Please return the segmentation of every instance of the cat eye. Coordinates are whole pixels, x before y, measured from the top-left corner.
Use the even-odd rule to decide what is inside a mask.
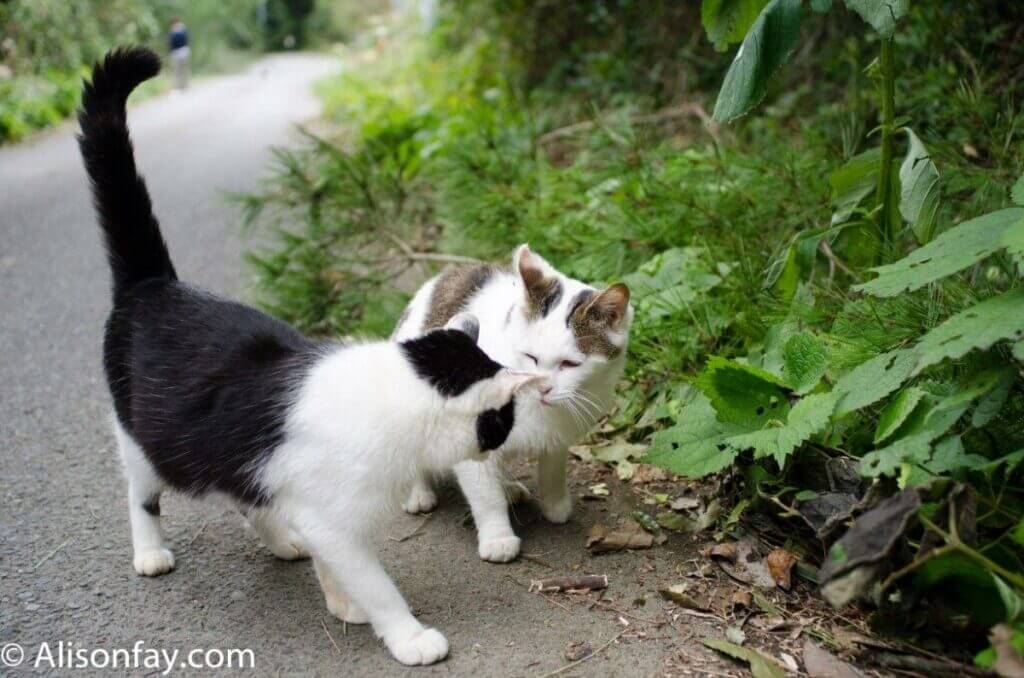
[[[538,359],[533,355],[528,353],[524,353],[523,355],[534,363],[534,365],[538,365]]]
[[[578,367],[582,364],[576,361],[570,360],[563,360],[560,364],[561,369],[569,369]]]

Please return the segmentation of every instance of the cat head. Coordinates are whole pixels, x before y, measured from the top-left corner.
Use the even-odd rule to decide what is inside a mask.
[[[507,328],[516,351],[516,367],[541,373],[549,377],[550,383],[539,390],[541,403],[553,406],[576,407],[585,412],[594,408],[586,403],[591,397],[589,384],[611,373],[618,374],[613,368],[622,365],[633,315],[629,289],[624,283],[616,283],[601,291],[563,275],[525,245],[518,246],[513,255],[512,270],[522,294],[509,314]]]
[[[426,450],[437,457],[426,461],[432,466],[443,469],[465,459],[481,459],[484,454],[501,446],[514,426],[514,397],[525,390],[539,391],[547,386],[547,378],[537,373],[511,370],[492,360],[477,344],[480,323],[470,313],[459,313],[442,328],[401,343],[404,355],[419,377],[431,385],[441,398],[439,411],[436,415],[445,440],[438,451]]]

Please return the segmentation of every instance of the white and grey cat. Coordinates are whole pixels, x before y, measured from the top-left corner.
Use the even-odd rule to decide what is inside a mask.
[[[104,331],[104,366],[115,409],[114,428],[127,479],[135,571],[150,577],[171,571],[176,563],[160,532],[160,495],[168,487],[193,496],[222,496],[239,507],[274,554],[289,559],[311,555],[330,612],[349,623],[370,623],[396,659],[406,664],[431,664],[448,654],[448,641],[436,630],[424,627],[414,616],[376,556],[372,538],[381,521],[423,474],[440,472],[463,460],[480,459],[504,442],[515,424],[515,394],[528,385],[543,388],[544,377],[507,370],[476,346],[476,321],[464,314],[447,321],[448,326],[407,341],[346,344],[313,342],[282,322],[242,304],[224,300],[179,281],[157,223],[143,179],[137,173],[126,121],[125,100],[135,86],[160,71],[159,57],[146,49],[112,51],[95,69],[82,98],[80,148],[90,178],[113,276],[113,306]]]
[[[615,385],[622,375],[633,314],[628,286],[619,282],[601,291],[563,275],[523,244],[514,251],[510,271],[483,264],[450,268],[425,283],[417,292],[397,325],[393,338],[404,341],[442,325],[459,312],[468,311],[480,320],[479,345],[495,360],[514,367],[538,371],[551,379],[547,391],[516,401],[516,428],[499,452],[530,453],[538,455],[538,493],[543,514],[550,522],[563,523],[570,517],[573,501],[567,489],[567,449],[579,441],[613,406]],[[509,518],[504,479],[498,455],[493,455],[486,462],[464,462],[454,467],[458,483],[468,501],[477,527],[479,556],[486,561],[507,562],[517,557],[522,542],[514,533]],[[437,503],[429,475],[422,477],[403,506],[409,512],[430,511]]]

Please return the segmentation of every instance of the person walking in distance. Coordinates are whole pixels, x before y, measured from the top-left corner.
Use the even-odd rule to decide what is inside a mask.
[[[187,89],[189,78],[189,61],[190,57],[189,38],[186,26],[180,19],[174,18],[171,23],[168,37],[169,57],[172,67],[175,87],[182,90]]]

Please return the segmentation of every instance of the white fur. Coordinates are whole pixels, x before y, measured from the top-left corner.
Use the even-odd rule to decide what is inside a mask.
[[[554,405],[543,404],[539,394],[532,392],[516,399],[515,427],[505,444],[498,450],[503,454],[532,454],[538,457],[538,497],[543,515],[552,522],[563,523],[570,517],[573,503],[566,484],[567,448],[577,443],[614,404],[614,389],[623,372],[632,310],[628,309],[620,331],[609,336],[611,341],[622,349],[614,359],[582,354],[566,321],[569,309],[578,292],[594,288],[561,274],[523,244],[513,254],[512,270],[496,272],[463,310],[477,317],[480,329],[478,345],[496,361],[511,368],[537,371],[547,376],[553,389],[548,398]],[[477,528],[479,557],[490,562],[508,562],[519,554],[520,542],[510,523],[500,464],[496,456],[483,463],[468,460],[455,466],[456,478],[471,508]],[[524,286],[518,270],[525,257],[529,266],[542,270],[546,277],[558,277],[564,289],[558,304],[542,319],[529,321]],[[396,329],[394,339],[403,340],[421,335],[437,277],[424,284],[414,296],[404,321]],[[430,511],[437,502],[428,477],[419,477],[404,506],[408,512]],[[578,367],[562,368],[564,359],[582,363]],[[536,366],[525,354],[538,358]]]
[[[288,559],[311,555],[330,613],[350,623],[370,623],[396,659],[410,665],[434,663],[446,656],[449,648],[444,636],[418,622],[376,556],[372,540],[383,519],[399,506],[417,478],[446,470],[465,459],[483,459],[476,437],[476,418],[481,411],[502,406],[522,387],[539,382],[536,376],[502,370],[493,378],[478,382],[457,397],[445,398],[415,374],[396,343],[370,343],[340,347],[318,361],[300,389],[297,402],[287,418],[285,440],[262,469],[259,481],[273,499],[267,507],[247,511],[248,522],[276,555]],[[119,425],[114,425],[128,482],[135,570],[150,577],[172,570],[175,561],[161,534],[159,518],[146,513],[141,504],[165,488],[141,449]]]

